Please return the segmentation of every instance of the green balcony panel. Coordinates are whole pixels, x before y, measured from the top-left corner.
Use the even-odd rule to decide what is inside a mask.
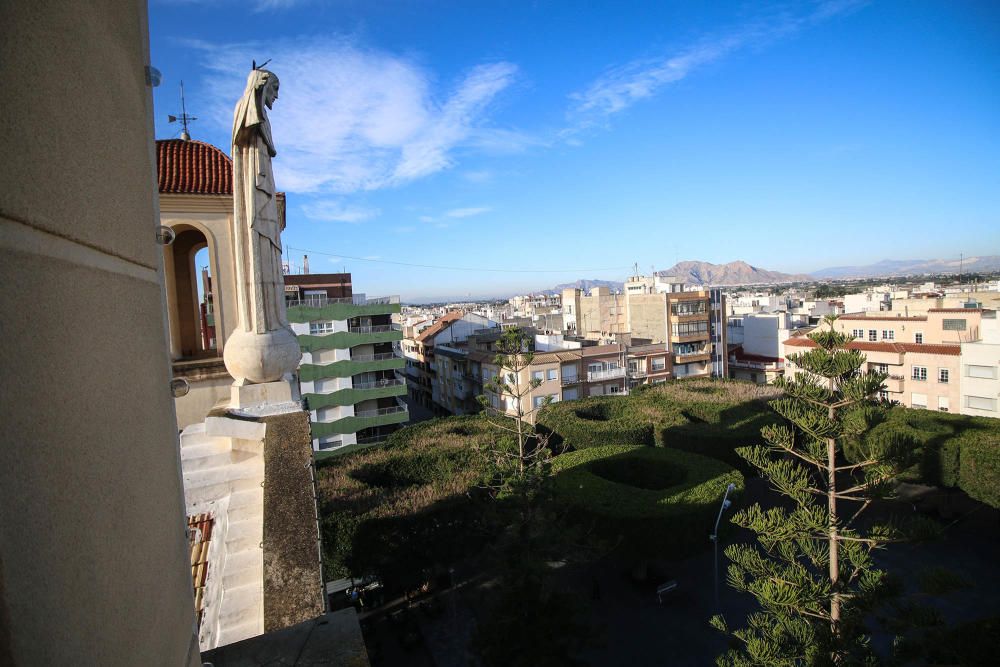
[[[407,392],[405,384],[366,389],[344,389],[326,394],[307,393],[303,395],[307,402],[309,410],[315,410],[326,407],[353,405],[365,400],[396,396],[405,396]]]
[[[300,305],[289,307],[287,311],[288,321],[296,323],[304,323],[315,321],[345,320],[356,317],[395,314],[401,312],[401,307],[399,303],[376,303],[361,305],[349,303],[332,303],[322,306],[314,306]]]
[[[323,335],[299,335],[298,339],[301,349],[310,352],[318,350],[335,349],[346,349],[360,345],[393,342],[402,340],[403,336],[401,330],[370,333],[340,332]]]
[[[330,422],[312,422],[312,435],[314,439],[328,436],[355,433],[366,428],[406,422],[409,418],[408,412],[403,411],[376,416],[364,417],[351,416]]]
[[[405,368],[405,359],[398,357],[388,359],[367,361],[342,360],[323,365],[311,364],[301,364],[299,371],[300,381],[312,381],[325,378],[331,378],[348,377],[367,372],[401,369]]]

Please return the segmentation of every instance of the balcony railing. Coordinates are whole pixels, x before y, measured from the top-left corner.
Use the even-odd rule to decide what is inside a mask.
[[[362,355],[352,355],[350,360],[353,361],[365,362],[374,361],[387,360],[397,358],[403,358],[394,352],[389,353],[385,353]]]
[[[389,435],[380,435],[364,438],[357,438],[357,444],[362,445],[367,445],[380,443],[386,441],[389,437]]]
[[[603,381],[605,380],[616,379],[624,377],[626,373],[626,369],[622,367],[598,371],[588,371],[587,376],[588,382]]]
[[[576,375],[563,375],[561,378],[561,385],[566,386],[581,383],[581,378]]]
[[[379,333],[395,331],[401,331],[401,326],[396,324],[389,324],[385,325],[359,326],[348,327],[351,333],[359,333],[364,334]]]
[[[647,375],[647,371],[645,369],[637,368],[629,368],[628,373],[629,377],[638,378],[644,377]]]
[[[400,386],[404,384],[403,380],[396,378],[384,379],[370,382],[356,383],[352,383],[352,389],[364,390],[383,388],[387,387]]]
[[[386,415],[402,413],[408,412],[408,408],[407,408],[405,404],[391,407],[372,410],[354,412],[356,417],[376,417]]]
[[[367,305],[375,305],[399,303],[399,295],[367,298],[363,296],[343,297],[330,297],[319,295],[314,296],[308,296],[298,299],[286,299],[286,307],[304,306],[305,307],[322,307],[333,304],[350,304],[362,306]]]

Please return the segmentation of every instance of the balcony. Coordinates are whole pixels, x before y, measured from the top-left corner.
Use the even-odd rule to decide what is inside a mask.
[[[890,374],[883,385],[886,391],[896,393],[902,393],[905,379],[903,376]]]
[[[567,386],[577,384],[581,382],[581,379],[576,375],[562,375],[560,382],[561,386]]]
[[[354,405],[366,400],[402,396],[406,395],[405,381],[399,378],[393,378],[371,382],[356,384],[349,388],[342,389],[328,393],[305,393],[303,396],[310,410],[317,410],[321,408]]]
[[[319,438],[339,434],[355,433],[366,428],[403,423],[409,420],[408,408],[406,404],[397,398],[395,406],[357,412],[353,415],[330,422],[312,422],[312,438]]]
[[[347,328],[350,333],[365,334],[370,334],[400,331],[402,330],[400,325],[394,324],[388,324],[384,325],[355,326]]]
[[[332,298],[324,296],[311,296],[305,298],[286,301],[288,316],[289,321],[299,323],[321,320],[345,320],[355,317],[382,315],[389,315],[401,312],[398,296],[377,297],[368,299],[361,297]]]
[[[670,339],[672,343],[682,343],[689,342],[708,341],[710,338],[710,331],[705,331],[703,332],[694,332],[681,334],[675,333],[671,333]]]
[[[710,352],[706,351],[698,351],[700,352],[681,354],[675,354],[674,364],[683,364],[702,361],[708,361],[712,358]]]
[[[405,366],[405,360],[394,352],[365,355],[352,355],[351,359],[338,361],[326,364],[301,364],[299,370],[299,377],[301,381],[313,381],[326,378],[349,377],[360,373],[390,370],[402,370]]]
[[[628,377],[633,378],[642,378],[646,377],[648,373],[645,369],[641,368],[628,368]]]
[[[626,374],[626,369],[622,367],[598,371],[588,371],[587,376],[587,382],[597,382],[623,378]]]

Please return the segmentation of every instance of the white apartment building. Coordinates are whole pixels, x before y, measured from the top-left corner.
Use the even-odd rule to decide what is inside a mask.
[[[961,414],[991,417],[1000,417],[1000,322],[995,311],[983,311],[980,327],[980,340],[961,344],[960,369],[961,367],[960,388]]]

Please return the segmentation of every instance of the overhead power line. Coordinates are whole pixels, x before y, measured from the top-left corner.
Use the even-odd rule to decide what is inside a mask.
[[[435,265],[359,257],[300,248],[286,245],[286,249],[309,254],[321,255],[351,260],[427,269],[478,272],[507,273],[579,273],[606,271],[628,271],[629,267],[579,268],[551,269],[504,269],[477,267],[468,267]]]

